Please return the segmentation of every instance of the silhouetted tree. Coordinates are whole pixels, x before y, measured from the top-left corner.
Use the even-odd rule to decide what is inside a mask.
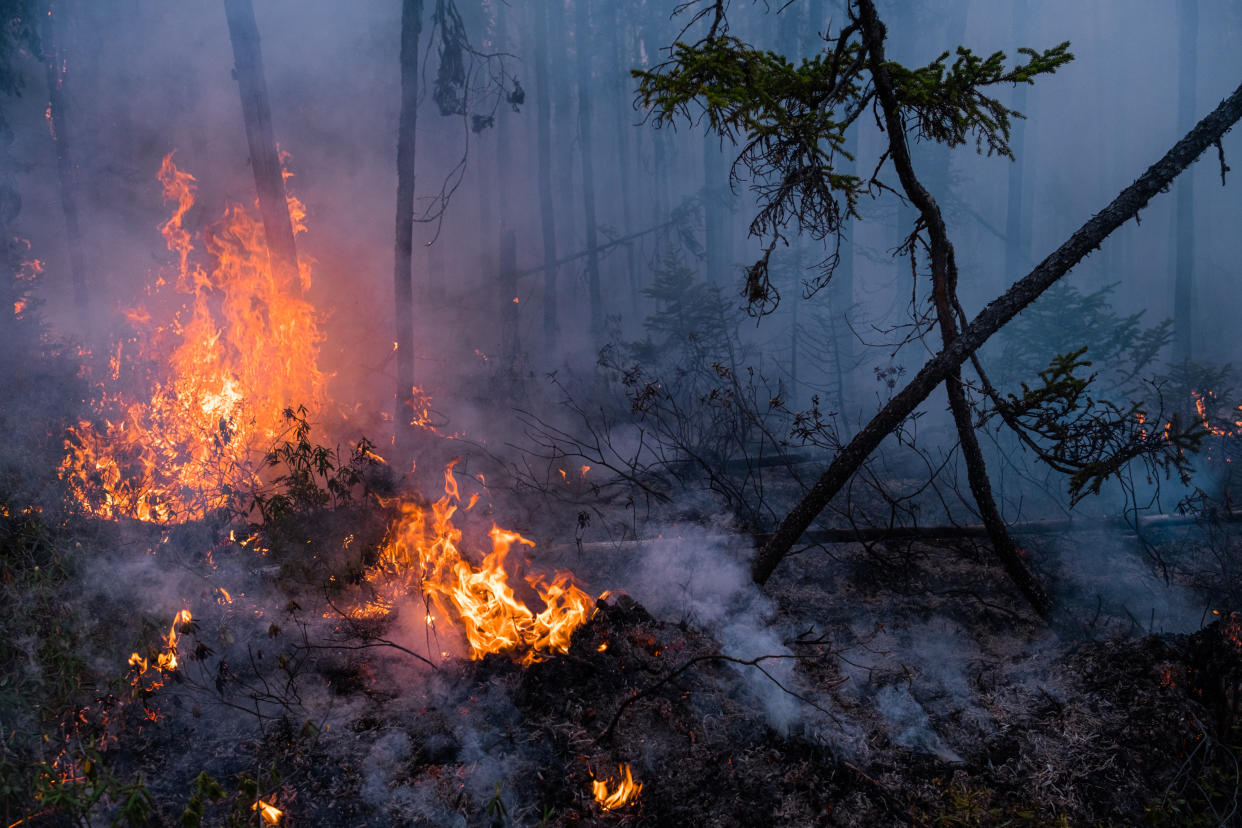
[[[401,104],[398,118],[397,152],[397,180],[394,273],[394,308],[396,327],[396,387],[394,420],[396,447],[400,462],[404,467],[412,453],[413,428],[411,422],[413,413],[409,406],[415,380],[414,369],[412,264],[415,182],[415,156],[418,94],[419,40],[421,35],[423,6],[422,0],[403,0],[400,37],[400,74]]]
[[[841,171],[838,163],[847,130],[866,112],[876,110],[886,134],[881,167],[890,164],[917,215],[903,248],[912,257],[926,255],[930,268],[934,314],[915,321],[916,336],[939,326],[944,347],[841,451],[801,504],[789,514],[754,562],[753,577],[763,583],[799,536],[879,444],[943,381],[946,385],[972,492],[1000,561],[1035,609],[1046,614],[1050,601],[1018,555],[992,497],[959,367],[991,335],[1129,218],[1242,115],[1242,88],[1135,184],[969,324],[958,300],[955,256],[939,206],[915,174],[906,133],[952,147],[973,139],[982,151],[1013,157],[1008,143],[1013,112],[983,91],[999,83],[1027,83],[1072,59],[1066,43],[1041,53],[1023,49],[1027,62],[1007,70],[1000,52],[984,59],[961,47],[950,64],[948,52],[925,67],[911,69],[885,58],[885,31],[871,0],[851,2],[848,22],[819,55],[796,66],[778,55],[757,50],[729,35],[725,1],[687,5],[709,26],[706,36],[694,44],[676,43],[669,60],[651,71],[638,71],[641,94],[660,124],[691,113],[690,106],[700,107],[710,128],[742,145],[739,160],[755,183],[760,205],[750,231],[767,242],[763,257],[748,271],[746,292],[757,313],[770,312],[779,299],[768,273],[771,253],[791,233],[802,230],[822,239],[836,237],[862,194],[889,189],[874,172],[868,181]],[[1126,461],[1142,455],[1166,467],[1185,468],[1181,450],[1196,443],[1191,432],[1151,437],[1121,420],[1122,446],[1116,447],[1111,435],[1081,444],[1063,438],[1046,453],[1073,469],[1071,491],[1095,490]],[[1060,405],[1077,412],[1086,382],[1073,377],[1073,358],[1040,376],[1044,384],[1009,404],[1025,416],[1056,419],[1050,410]],[[837,262],[830,255],[815,287],[825,284]]]
[[[593,95],[590,56],[592,48],[588,7],[588,0],[575,0],[575,40],[578,81],[578,122],[587,253],[587,277],[591,334],[598,345],[603,332],[603,305],[600,282],[595,188],[594,151],[592,136],[592,101]]]
[[[260,45],[260,38],[251,0],[223,0],[235,61],[235,74],[239,89],[248,147],[271,264],[274,271],[292,283],[297,283],[298,273],[296,247],[287,203],[281,164],[275,138]]]
[[[52,2],[48,2],[42,15],[43,25],[41,45],[48,86],[47,122],[56,157],[60,200],[65,223],[66,242],[75,308],[79,324],[84,332],[90,329],[90,319],[86,281],[86,265],[78,212],[78,170],[74,160],[74,149],[64,87],[67,63],[57,47],[56,28],[58,19]]]

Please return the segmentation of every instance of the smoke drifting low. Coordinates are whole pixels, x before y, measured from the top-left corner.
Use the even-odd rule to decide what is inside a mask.
[[[978,352],[962,391],[1016,564],[998,559],[948,396],[936,390],[884,440],[761,585],[754,557],[861,430],[940,346],[928,223],[902,195],[876,86],[839,144],[817,135],[835,174],[872,182],[836,233],[790,220],[769,251],[751,229],[765,192],[693,103],[688,122],[663,124],[635,101],[636,71],[660,67],[673,41],[705,34],[670,2],[449,0],[344,5],[267,0],[252,5],[262,65],[247,65],[226,20],[249,0],[181,6],[151,1],[52,4],[22,0],[0,8],[0,432],[0,675],[0,767],[18,781],[0,797],[0,825],[49,820],[313,825],[868,824],[962,819],[963,808],[1003,819],[1129,824],[1236,762],[1237,710],[1212,695],[1242,675],[1233,607],[1242,599],[1232,466],[1242,445],[1236,327],[1239,204],[1224,162],[1207,156]],[[1008,159],[938,144],[907,110],[911,160],[956,246],[954,325],[967,321],[1125,186],[1238,83],[1242,13],[1230,2],[879,2],[888,59],[919,68],[964,44],[979,55],[1071,42],[1075,60],[1036,82],[986,86],[1015,116]],[[728,40],[800,59],[818,54],[862,11],[860,3],[728,4]],[[1154,446],[1167,439],[1165,466],[1095,463],[1100,445]],[[295,260],[275,254],[266,185],[294,236]],[[1014,583],[1017,568],[1048,589],[1051,611]],[[782,297],[752,316],[759,272]],[[1070,353],[1089,387],[1048,367]],[[1221,160],[1242,152],[1234,132],[1220,141]],[[261,79],[267,113],[244,90]],[[1002,428],[1026,416],[1031,439]],[[396,201],[413,187],[413,218]]]

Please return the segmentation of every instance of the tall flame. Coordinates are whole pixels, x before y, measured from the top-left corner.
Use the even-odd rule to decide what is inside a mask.
[[[587,621],[595,601],[574,583],[571,573],[557,571],[550,582],[535,573],[524,578],[545,606],[537,612],[515,596],[505,562],[514,544],[533,548],[534,543],[519,534],[493,525],[489,533],[492,549],[476,567],[461,554],[462,532],[452,522],[461,500],[451,462],[445,470],[445,494],[428,509],[410,499],[397,503],[399,517],[391,529],[371,579],[373,583],[391,582],[395,575],[408,589],[419,588],[428,604],[427,624],[433,629],[438,619],[454,620],[461,625],[472,656],[477,659],[489,653],[511,652],[526,665],[546,656],[548,652],[567,652],[573,631]]]
[[[71,430],[61,471],[80,506],[99,517],[127,516],[149,521],[183,521],[197,519],[228,504],[231,492],[251,481],[268,448],[286,428],[285,410],[302,404],[315,413],[322,405],[324,377],[316,366],[321,337],[313,307],[300,295],[309,286],[309,270],[303,266],[296,277],[278,276],[270,266],[262,223],[240,205],[232,205],[200,234],[210,270],[196,262],[193,234],[185,228],[185,217],[194,204],[196,179],[174,165],[171,153],[164,158],[158,176],[165,198],[176,205],[170,218],[159,227],[170,251],[177,255],[176,291],[188,295],[187,305],[163,326],[153,325],[151,314],[142,309],[129,313],[131,322],[139,326],[140,355],[157,363],[149,399],[134,399],[119,390],[105,388],[98,402],[103,425],[84,420]],[[290,206],[300,231],[304,208],[291,197]]]

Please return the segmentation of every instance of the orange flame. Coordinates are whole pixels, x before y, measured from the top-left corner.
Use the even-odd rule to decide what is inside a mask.
[[[592,786],[594,798],[603,810],[613,810],[621,807],[629,803],[641,793],[642,784],[634,782],[630,766],[626,763],[618,766],[620,775],[615,790],[609,791],[610,784],[606,781],[592,780]]]
[[[524,578],[545,606],[537,612],[516,596],[510,582],[514,576],[506,569],[506,559],[514,544],[533,548],[534,543],[518,534],[493,525],[489,533],[492,549],[476,567],[461,554],[462,531],[452,521],[461,501],[453,469],[456,461],[445,468],[445,494],[428,509],[409,499],[396,504],[400,515],[390,531],[370,580],[376,584],[397,579],[420,590],[428,604],[427,625],[433,629],[437,618],[456,620],[462,627],[472,658],[478,659],[489,653],[519,653],[523,665],[542,659],[550,651],[567,652],[573,631],[586,621],[596,602],[574,583],[571,573],[557,571],[550,582],[540,575],[529,575]],[[391,607],[391,603],[361,609],[362,613]]]
[[[165,648],[163,652],[157,654],[155,667],[162,672],[176,670],[178,666],[177,651],[180,635],[178,627],[192,622],[192,615],[188,609],[183,609],[177,613],[170,627],[168,635],[164,638]],[[151,665],[148,660],[135,651],[128,659],[129,666],[137,668],[139,676],[145,673]]]
[[[260,799],[252,805],[252,811],[258,811],[264,823],[268,825],[278,825],[283,815],[282,811],[271,804]]]
[[[158,365],[149,400],[133,399],[118,391],[104,391],[99,402],[103,425],[84,420],[71,430],[61,471],[81,508],[101,518],[128,516],[147,521],[182,521],[196,519],[229,503],[232,492],[252,482],[267,450],[287,428],[284,410],[303,404],[314,414],[322,404],[324,379],[316,364],[321,337],[314,309],[300,295],[309,282],[309,271],[303,266],[297,278],[279,277],[270,267],[262,222],[237,204],[201,233],[211,271],[194,262],[193,236],[183,224],[194,202],[195,178],[176,168],[169,153],[158,174],[166,199],[177,203],[170,218],[159,227],[178,263],[177,292],[189,295],[188,305],[164,325],[153,325],[147,310],[130,313],[131,324],[141,324],[140,356]],[[294,215],[300,216],[301,205],[291,198]],[[158,347],[174,339],[176,347]]]

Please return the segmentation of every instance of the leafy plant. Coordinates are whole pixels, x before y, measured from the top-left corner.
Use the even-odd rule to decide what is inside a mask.
[[[379,464],[374,445],[365,438],[361,439],[344,459],[340,449],[332,449],[310,442],[311,428],[304,405],[294,409],[285,409],[284,415],[290,424],[292,439],[281,440],[266,456],[263,469],[279,470],[265,490],[256,489],[252,494],[252,506],[266,524],[328,508],[336,508],[352,501],[358,488],[365,487],[370,478],[367,473]]]

